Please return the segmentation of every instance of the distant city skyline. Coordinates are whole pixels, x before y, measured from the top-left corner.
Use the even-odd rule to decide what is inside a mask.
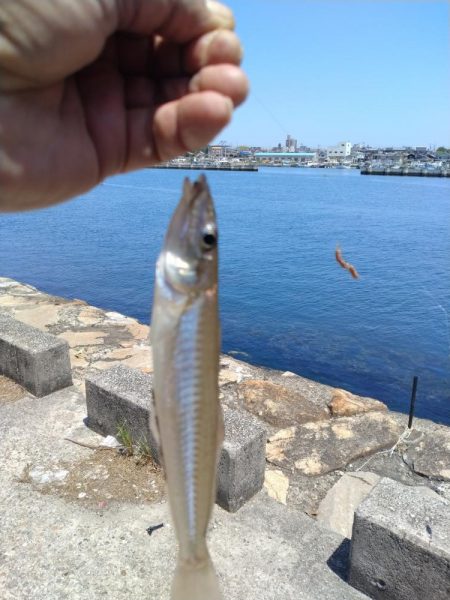
[[[286,140],[279,139],[270,144],[254,144],[250,142],[246,143],[244,142],[236,144],[232,143],[227,140],[223,139],[223,136],[218,136],[216,140],[209,145],[210,149],[222,146],[236,148],[253,148],[280,149],[284,151],[292,152],[299,148],[305,148],[320,149],[324,150],[335,147],[340,145],[347,144],[355,148],[391,149],[425,149],[433,151],[440,147],[446,147],[438,144],[428,145],[424,144],[412,145],[405,145],[385,144],[373,145],[362,142],[358,142],[354,143],[350,140],[340,140],[335,144],[323,145],[325,144],[311,145],[301,143],[289,134]]]
[[[449,3],[444,0],[415,1],[345,0],[228,0],[228,5],[235,11],[238,33],[244,45],[244,67],[250,78],[251,90],[249,99],[236,113],[231,124],[216,138],[216,142],[222,139],[233,145],[274,146],[274,140],[284,140],[289,133],[300,144],[313,147],[334,145],[344,140],[375,146],[450,146],[449,24]]]

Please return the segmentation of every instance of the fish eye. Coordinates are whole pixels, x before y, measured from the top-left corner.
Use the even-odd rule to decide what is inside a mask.
[[[208,232],[204,232],[202,237],[202,241],[204,249],[207,250],[211,250],[216,246],[217,240],[216,236],[212,233]]]
[[[211,223],[207,223],[204,228],[202,232],[201,241],[203,250],[209,251],[216,247],[217,243],[217,231],[215,226]]]

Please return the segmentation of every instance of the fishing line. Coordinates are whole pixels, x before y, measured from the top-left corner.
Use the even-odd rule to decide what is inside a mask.
[[[178,190],[176,188],[172,188],[166,187],[162,188],[153,186],[139,186],[123,184],[119,184],[102,182],[101,185],[107,187],[121,188],[128,189],[148,191],[157,192],[168,193],[166,192],[173,193],[178,193]]]
[[[288,130],[281,123],[269,108],[261,99],[258,95],[253,92],[252,91],[252,95],[267,113],[277,125],[283,132],[287,137],[288,134]]]
[[[429,290],[422,286],[421,290],[431,298],[436,304],[431,307],[433,308],[437,308],[441,310],[445,316],[444,321],[446,325],[446,329],[448,349],[449,350],[448,354],[450,358],[450,331],[449,318],[448,313],[444,306],[439,302]]]
[[[151,187],[146,187],[130,185],[122,184],[114,184],[110,183],[102,182],[102,185],[108,187],[124,188],[145,190],[152,189]]]

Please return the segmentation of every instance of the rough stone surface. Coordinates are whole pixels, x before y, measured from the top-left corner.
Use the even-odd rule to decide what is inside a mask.
[[[429,477],[445,481],[450,481],[450,430],[443,430],[429,435],[423,435],[414,443],[408,448],[404,455],[406,461],[416,473]]]
[[[433,600],[447,600],[450,596],[450,503],[425,486],[417,487],[408,487],[387,478],[383,478],[360,505],[355,514],[351,551],[350,581],[353,586],[375,599],[392,600],[407,600],[423,598],[429,598]]]
[[[253,379],[267,379],[288,389],[302,396],[309,402],[318,408],[329,412],[328,405],[333,395],[335,388],[310,380],[299,375],[287,372],[283,373],[270,369],[259,369],[261,370],[253,375]]]
[[[13,402],[21,398],[26,394],[26,390],[21,386],[12,380],[6,377],[0,375],[0,404],[2,403]]]
[[[84,346],[99,345],[103,343],[107,333],[100,331],[78,332],[72,332],[68,331],[60,334],[59,337],[66,340],[71,348],[75,347]]]
[[[239,383],[244,380],[254,378],[261,374],[263,370],[262,369],[236,359],[228,355],[221,355],[220,360],[220,381],[221,385],[231,382],[237,382]]]
[[[60,305],[52,303],[41,303],[37,305],[17,311],[16,316],[20,321],[36,328],[44,330],[57,322],[60,308]]]
[[[237,385],[238,395],[245,409],[264,421],[274,426],[283,428],[292,425],[322,420],[329,418],[329,411],[310,402],[300,393],[285,386],[265,380],[248,379]]]
[[[4,375],[17,382],[39,398],[56,390],[72,385],[72,379],[68,345],[54,336],[27,325],[15,319],[4,313],[0,313],[0,375]]]
[[[363,499],[367,496],[374,486],[380,481],[380,476],[374,473],[359,471],[361,472],[348,473],[344,474],[333,486],[321,502],[318,509],[317,520],[330,529],[339,533],[347,538],[351,538],[355,510]]]
[[[268,445],[267,454],[268,460],[275,465],[288,470],[297,470],[308,476],[320,475],[342,468],[355,459],[384,449],[393,446],[396,442],[400,433],[400,429],[394,420],[384,413],[380,412],[370,412],[354,417],[344,417],[329,421],[305,424],[290,430],[290,435],[284,439],[275,439]]]
[[[341,389],[336,389],[333,394],[328,406],[333,417],[351,416],[362,413],[372,411],[386,411],[387,407],[385,404],[375,399],[360,397]]]
[[[80,390],[84,390],[84,376],[86,371],[93,369],[105,369],[120,363],[126,364],[147,373],[152,371],[152,356],[149,341],[149,327],[129,317],[90,306],[79,300],[69,300],[46,294],[31,286],[3,278],[0,288],[0,306],[1,310],[18,320],[44,331],[58,336],[70,343],[70,356],[72,364],[72,374],[74,385]],[[128,351],[126,358],[119,358],[116,352],[126,347]]]
[[[124,424],[135,442],[144,441],[149,445],[155,458],[157,458],[157,445],[150,428],[150,401],[152,394],[152,377],[125,366],[119,365],[99,373],[92,373],[86,379],[86,402],[88,415],[87,426],[104,435],[116,435],[119,426]],[[232,512],[237,510],[262,488],[264,480],[266,432],[263,426],[250,415],[242,411],[231,410],[225,407],[224,412],[225,437],[218,468],[217,501],[222,507]]]
[[[149,410],[153,391],[152,384],[152,376],[144,374],[121,364],[100,372],[91,372],[86,378],[86,393],[87,423],[90,428],[104,435],[110,435],[117,436],[119,426],[125,426],[136,443],[144,442],[149,445],[155,457],[157,456],[157,445],[149,426]]]
[[[141,473],[147,473],[147,485],[150,489],[154,481],[153,472],[140,469],[137,474],[132,460],[116,457],[124,466],[118,473],[124,485],[115,492],[110,485],[112,451],[96,451],[65,441],[66,436],[96,445],[103,439],[84,426],[85,398],[70,387],[36,401],[31,395],[0,407],[0,595],[2,600],[100,600],[106,598],[117,600],[148,599],[169,600],[171,578],[176,561],[177,547],[167,501],[158,496],[153,500],[140,494],[132,501],[134,487],[146,481]],[[347,551],[341,536],[320,527],[315,521],[272,500],[262,491],[236,513],[229,513],[215,506],[209,533],[209,545],[226,600],[337,600],[362,600],[366,597],[343,581],[347,560]],[[68,495],[64,490],[77,476],[79,485],[76,495]],[[25,481],[22,474],[27,468],[33,472],[38,482]],[[146,528],[161,523],[165,525],[149,537]],[[39,483],[47,476],[52,482]]]
[[[54,410],[48,413],[40,411],[48,399],[41,399],[35,406],[36,414],[30,414],[29,421],[24,420],[22,397],[28,393],[9,379],[0,377],[0,410],[8,411],[16,406],[22,413],[18,416],[19,428],[10,423],[6,427],[8,441],[1,447],[6,457],[0,468],[7,469],[14,464],[18,443],[23,432],[23,441],[31,446],[21,453],[23,470],[36,449],[41,455],[48,448],[48,459],[38,465],[50,471],[69,468],[67,464],[53,465],[57,460],[73,454],[79,456],[64,484],[55,483],[54,487],[65,501],[70,501],[74,492],[88,494],[84,497],[75,501],[86,507],[96,507],[96,498],[100,504],[136,502],[154,498],[152,491],[155,481],[152,473],[150,487],[144,471],[135,472],[133,458],[124,463],[109,452],[94,451],[81,448],[64,440],[65,435],[96,445],[103,443],[97,434],[83,425],[82,420],[86,413],[85,400],[79,394],[78,424],[67,429],[67,417],[73,413],[68,408],[70,401],[66,399],[57,411],[53,400],[59,393],[51,395]],[[152,373],[152,350],[148,340],[149,327],[131,318],[88,305],[80,300],[68,300],[47,294],[29,285],[0,277],[0,308],[15,318],[55,335],[66,332],[101,332],[103,343],[74,346],[70,349],[73,382],[77,390],[84,394],[84,378],[87,371],[106,369],[118,364],[135,364],[142,372]],[[314,516],[318,511],[319,503],[344,472],[359,469],[369,470],[411,485],[425,484],[450,501],[450,482],[417,475],[401,456],[415,438],[411,437],[396,445],[395,451],[377,451],[362,458],[354,458],[351,463],[340,469],[312,477],[295,468],[289,461],[276,469],[282,472],[284,485],[288,484],[286,500],[288,508]],[[222,403],[234,409],[243,410],[243,403],[238,394],[237,385],[249,379],[271,382],[301,395],[311,404],[326,412],[336,389],[288,372],[281,372],[248,364],[235,357],[245,358],[245,354],[233,352],[233,356],[221,355],[219,380]],[[419,434],[433,435],[449,429],[432,421],[416,418],[413,425]],[[400,431],[406,427],[408,416],[400,413],[388,412],[389,418],[395,421]],[[282,429],[264,422],[270,436],[292,436],[287,428]],[[346,541],[335,555],[345,572]],[[71,398],[75,393],[69,388],[61,391],[61,398]],[[96,486],[95,477],[105,478],[100,486]],[[0,417],[0,430],[5,416],[3,411]],[[348,597],[336,592],[335,598]],[[15,476],[22,471],[17,467]],[[44,310],[33,310],[42,306]]]
[[[329,414],[328,405],[333,395],[335,388],[305,378],[293,373],[277,371],[269,368],[254,366],[232,357],[222,355],[221,360],[221,384],[227,388],[230,401],[242,404],[242,394],[238,394],[238,386],[226,385],[236,383],[240,384],[249,380],[265,382],[282,388],[286,398],[288,393],[299,398],[303,398],[303,402],[310,406],[309,411],[314,410],[314,414]]]
[[[287,504],[287,494],[289,486],[289,480],[283,472],[279,470],[275,469],[266,469],[265,475],[264,486],[269,496],[273,498],[283,504]]]
[[[218,467],[217,478],[217,503],[223,508],[231,512],[237,511],[252,497],[262,489],[264,481],[265,463],[266,430],[259,422],[250,415],[242,411],[237,411],[224,407],[224,416],[225,436]]]

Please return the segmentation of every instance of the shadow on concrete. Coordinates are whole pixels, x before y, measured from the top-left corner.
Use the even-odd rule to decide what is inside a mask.
[[[343,581],[348,582],[348,577],[350,561],[350,557],[351,539],[345,538],[342,542],[336,549],[327,561],[327,564],[330,569],[340,577]]]

